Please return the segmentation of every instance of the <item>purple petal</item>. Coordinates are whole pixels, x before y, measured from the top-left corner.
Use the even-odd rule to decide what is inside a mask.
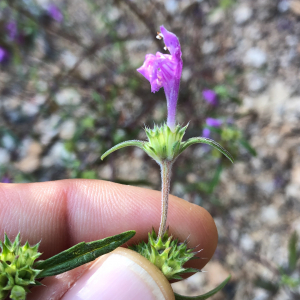
[[[58,22],[64,21],[63,20],[63,15],[60,10],[56,5],[52,4],[48,7],[48,13],[52,18]]]
[[[0,182],[3,183],[11,183],[12,182],[9,177],[5,176],[3,177],[2,178]]]
[[[4,48],[0,47],[0,63],[4,61],[5,61],[5,60],[8,56],[8,54],[6,50]]]
[[[15,39],[17,36],[17,26],[16,22],[12,22],[14,21],[10,22],[6,25],[6,29],[10,40],[15,40]]]
[[[202,136],[206,138],[209,138],[210,137],[210,133],[211,133],[209,129],[208,128],[204,128],[203,131]]]
[[[207,118],[206,120],[206,124],[209,126],[214,127],[220,127],[222,125],[222,121],[218,119],[211,118]]]
[[[205,100],[210,104],[215,106],[216,105],[218,104],[218,98],[217,94],[212,90],[207,89],[203,90],[202,95],[204,99]]]
[[[176,35],[169,31],[165,29],[165,28],[163,25],[160,27],[161,33],[163,36],[165,44],[172,56],[176,56],[177,58],[181,60],[181,54],[182,56],[180,44],[178,39]]]
[[[175,127],[176,108],[179,90],[180,81],[182,70],[181,50],[178,38],[172,33],[168,31],[161,25],[161,34],[163,37],[167,48],[171,54],[163,54],[157,51],[156,55],[150,54],[146,55],[144,64],[137,70],[140,73],[150,82],[152,92],[157,92],[162,86],[164,89],[167,100],[168,112],[168,117],[167,124],[172,131]]]

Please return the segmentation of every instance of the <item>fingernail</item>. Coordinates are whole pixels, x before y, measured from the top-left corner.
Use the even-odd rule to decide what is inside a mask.
[[[162,273],[146,259],[135,252],[127,249],[118,248],[106,257],[105,261],[99,260],[89,268],[86,272],[71,288],[64,296],[62,300],[112,300],[132,300],[136,299],[151,300],[170,300],[175,298],[170,285]]]

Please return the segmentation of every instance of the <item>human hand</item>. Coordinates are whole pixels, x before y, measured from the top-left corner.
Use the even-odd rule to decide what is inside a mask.
[[[147,235],[153,225],[157,232],[160,219],[160,193],[152,190],[95,180],[63,180],[53,182],[22,184],[0,184],[0,228],[3,236],[5,231],[12,240],[20,231],[23,243],[28,240],[31,245],[41,241],[39,251],[44,253],[40,259],[46,259],[82,241],[87,242],[118,234],[128,230],[136,230],[136,234],[128,243],[134,244],[147,239]],[[174,299],[169,283],[160,272],[156,272],[156,266],[147,266],[148,261],[138,254],[119,248],[114,252],[103,256],[91,263],[59,275],[45,278],[42,282],[45,286],[34,287],[28,296],[28,300],[44,299],[48,300],[68,300],[121,299],[126,300],[143,299]],[[189,247],[197,247],[204,250],[197,256],[208,258],[191,261],[189,267],[202,269],[212,256],[217,244],[217,232],[213,219],[207,211],[200,207],[170,195],[168,222],[171,234],[183,241],[189,236]]]

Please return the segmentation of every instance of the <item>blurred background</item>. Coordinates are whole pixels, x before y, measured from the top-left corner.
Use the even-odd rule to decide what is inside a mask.
[[[191,146],[176,162],[173,173],[171,193],[205,208],[213,215],[219,231],[219,244],[213,259],[205,268],[208,272],[195,275],[173,286],[179,294],[197,295],[215,287],[231,273],[233,279],[214,299],[256,300],[277,299],[300,299],[300,246],[297,234],[300,228],[300,0],[166,0],[133,1],[77,0],[1,0],[0,8],[0,182],[29,182],[76,178],[102,179],[160,190],[159,168],[141,149],[127,148],[111,155],[102,163],[100,155],[117,143],[131,139],[146,139],[143,127],[163,123],[166,118],[166,106],[163,88],[156,94],[150,93],[150,84],[135,70],[142,65],[146,53],[164,52],[164,43],[154,38],[161,24],[178,36],[181,44],[184,62],[178,106],[178,123],[189,125],[185,138],[200,135],[213,138],[233,154],[236,162],[232,165],[217,153],[205,145]]]

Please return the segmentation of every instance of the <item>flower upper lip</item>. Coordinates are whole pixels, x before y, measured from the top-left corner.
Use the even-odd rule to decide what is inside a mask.
[[[183,63],[181,57],[182,55],[179,41],[176,35],[161,26],[160,28],[161,32],[157,36],[159,39],[163,37],[166,46],[170,53],[171,54],[164,54],[157,51],[156,55],[150,54],[146,55],[144,63],[137,71],[143,75],[150,83],[152,92],[157,92],[163,86],[167,100],[168,112],[168,116],[167,123],[171,130],[175,129],[176,108]]]

